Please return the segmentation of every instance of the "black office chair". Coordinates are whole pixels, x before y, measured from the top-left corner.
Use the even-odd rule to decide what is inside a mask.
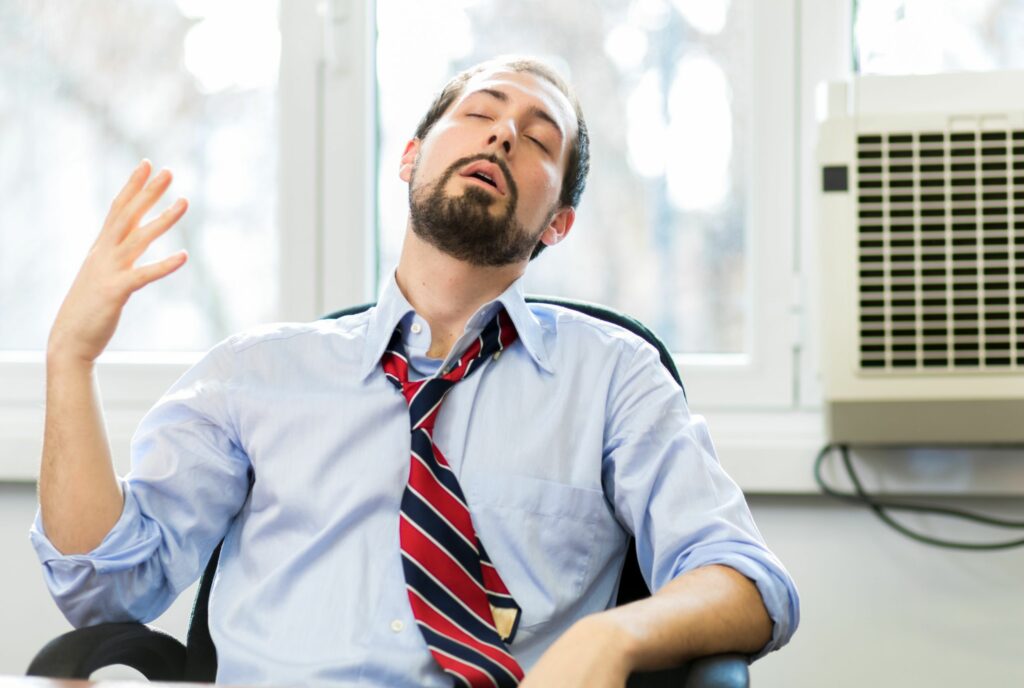
[[[26,673],[31,676],[86,679],[99,668],[114,665],[131,666],[152,681],[213,682],[217,667],[216,651],[208,630],[208,600],[220,553],[219,544],[212,554],[203,574],[193,607],[185,645],[167,634],[138,623],[108,623],[74,630],[51,641],[34,658]],[[629,678],[628,688],[747,688],[749,684],[748,658],[741,654],[722,654],[698,659],[679,667],[656,672],[635,673]],[[639,321],[607,308],[584,302],[548,297],[527,297],[527,302],[550,304],[569,308],[624,328],[645,339],[659,351],[662,362],[682,389],[683,384],[670,353],[662,342]],[[650,592],[641,574],[632,540],[622,571],[617,603],[621,605],[650,596]],[[363,312],[375,304],[369,303],[328,314],[324,319],[334,319]]]

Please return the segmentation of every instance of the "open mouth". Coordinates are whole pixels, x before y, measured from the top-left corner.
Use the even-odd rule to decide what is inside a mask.
[[[476,179],[493,188],[497,191],[500,191],[495,181],[489,177],[485,174],[480,172],[476,172],[465,178],[469,179]]]
[[[479,161],[467,166],[460,174],[462,177],[475,180],[479,184],[485,185],[495,190],[503,197],[506,193],[506,180],[502,170],[498,165],[485,161]]]

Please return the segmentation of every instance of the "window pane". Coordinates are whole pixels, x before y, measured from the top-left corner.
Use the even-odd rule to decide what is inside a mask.
[[[1024,0],[856,0],[855,5],[855,62],[859,72],[867,74],[921,74],[954,71],[980,71],[1007,68],[1024,68]]]
[[[0,350],[42,350],[56,310],[102,224],[112,198],[140,159],[148,156],[157,168],[170,167],[177,177],[156,212],[181,195],[190,198],[190,210],[178,225],[154,244],[140,262],[161,258],[186,247],[191,259],[179,272],[133,295],[110,348],[114,350],[202,350],[237,328],[274,317],[277,297],[276,180],[276,91],[279,38],[274,1],[209,3],[194,1],[63,0],[51,2],[0,1],[0,199]]]
[[[574,229],[565,243],[543,253],[527,271],[527,291],[597,301],[626,311],[657,331],[674,351],[690,353],[747,353],[749,312],[746,219],[749,203],[752,109],[752,0],[612,0],[602,3],[510,3],[493,0],[432,2],[378,1],[378,56],[381,138],[379,193],[381,263],[383,275],[395,264],[406,224],[408,188],[397,178],[398,158],[434,94],[455,71],[502,53],[525,53],[547,59],[576,85],[593,142],[591,173]]]

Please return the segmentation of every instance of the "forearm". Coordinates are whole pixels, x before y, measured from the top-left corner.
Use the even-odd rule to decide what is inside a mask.
[[[181,218],[188,205],[181,199],[145,225],[139,226],[142,219],[169,186],[172,177],[166,169],[147,183],[152,166],[145,160],[141,162],[113,202],[101,232],[89,252],[57,314],[47,344],[47,394],[44,443],[39,486],[42,519],[47,538],[63,554],[87,553],[99,545],[120,517],[123,507],[123,496],[113,468],[100,405],[93,365],[113,336],[126,301],[133,292],[179,268],[187,260],[184,252],[137,268],[133,265],[149,245]]]
[[[725,652],[756,653],[772,638],[772,623],[756,585],[734,569],[716,565],[691,570],[667,584],[652,597],[608,610],[599,615],[602,623],[608,623],[622,637],[627,666],[632,670],[655,670],[677,665],[692,658]]]
[[[94,549],[103,539],[120,517],[123,506],[123,495],[114,470],[103,418],[93,363],[62,356],[59,352],[50,352],[47,357],[47,390],[43,452],[40,472],[39,495],[43,524],[50,542],[63,554],[80,554]]]

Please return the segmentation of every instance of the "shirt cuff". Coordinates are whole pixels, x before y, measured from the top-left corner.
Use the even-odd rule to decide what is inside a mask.
[[[128,569],[151,557],[154,549],[159,543],[159,534],[155,528],[146,528],[138,504],[124,479],[119,478],[124,499],[122,512],[118,520],[100,543],[92,551],[82,554],[63,554],[51,542],[45,532],[41,516],[41,509],[38,509],[29,533],[30,540],[40,561],[51,575],[59,577],[62,572],[80,571],[84,567],[100,573],[114,572]]]
[[[791,578],[785,570],[761,561],[759,556],[765,553],[759,549],[746,555],[733,544],[728,550],[712,548],[697,552],[688,557],[685,565],[672,578],[700,567],[719,564],[730,567],[754,582],[757,587],[769,616],[773,623],[771,640],[760,650],[749,657],[752,662],[785,645],[793,635],[799,622],[799,598]],[[742,550],[749,547],[738,547]]]

